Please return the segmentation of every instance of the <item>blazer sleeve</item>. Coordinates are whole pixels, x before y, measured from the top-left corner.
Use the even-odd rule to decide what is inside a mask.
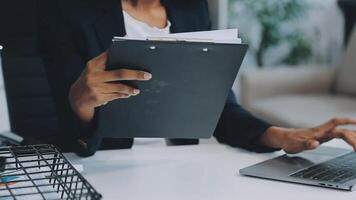
[[[257,152],[259,153],[276,151],[277,149],[270,148],[263,145],[259,144],[259,139],[266,131],[272,125],[262,120],[257,118],[247,111],[240,106],[237,102],[233,93],[231,91],[227,102],[222,113],[216,129],[214,135],[219,142],[227,144],[233,147],[238,147]]]
[[[88,156],[93,155],[100,145],[102,139],[98,136],[95,136],[91,131],[84,128],[72,109],[68,100],[70,88],[84,69],[86,64],[85,57],[81,55],[80,51],[77,47],[70,25],[66,21],[58,3],[60,1],[50,1],[40,0],[37,2],[38,24],[38,33],[39,49],[44,62],[48,80],[56,106],[59,122],[60,132],[53,142],[64,151],[73,151],[82,156]]]

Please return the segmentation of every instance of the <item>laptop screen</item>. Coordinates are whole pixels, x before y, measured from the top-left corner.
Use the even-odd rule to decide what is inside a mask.
[[[3,70],[2,66],[1,53],[2,48],[0,45],[0,120],[0,133],[5,132],[9,132],[10,130],[10,124],[8,108],[6,96],[6,93],[4,83]]]

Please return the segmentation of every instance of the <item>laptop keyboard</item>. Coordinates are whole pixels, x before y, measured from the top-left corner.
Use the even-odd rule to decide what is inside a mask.
[[[356,153],[353,152],[346,154],[333,159],[304,169],[290,175],[292,177],[300,178],[318,181],[322,181],[342,184],[347,182],[353,179],[356,179]]]

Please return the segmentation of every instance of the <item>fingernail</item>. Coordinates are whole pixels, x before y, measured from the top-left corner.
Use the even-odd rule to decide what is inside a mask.
[[[136,89],[133,90],[134,95],[138,95],[140,92],[140,90]]]
[[[152,75],[149,73],[145,73],[144,75],[144,79],[148,80],[152,78]]]

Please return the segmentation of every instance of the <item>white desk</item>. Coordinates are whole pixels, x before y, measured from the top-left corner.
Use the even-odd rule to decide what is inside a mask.
[[[306,200],[349,200],[356,199],[356,192],[346,192],[322,188],[243,177],[238,174],[239,169],[247,166],[281,154],[282,152],[267,154],[256,154],[214,143],[202,144],[195,146],[165,147],[160,145],[151,144],[147,145],[137,145],[131,150],[101,151],[92,157],[83,159],[71,154],[66,154],[73,164],[82,164],[84,168],[84,175],[97,190],[104,196],[103,200],[167,200],[230,200],[243,199]],[[337,141],[333,146],[340,146]]]

